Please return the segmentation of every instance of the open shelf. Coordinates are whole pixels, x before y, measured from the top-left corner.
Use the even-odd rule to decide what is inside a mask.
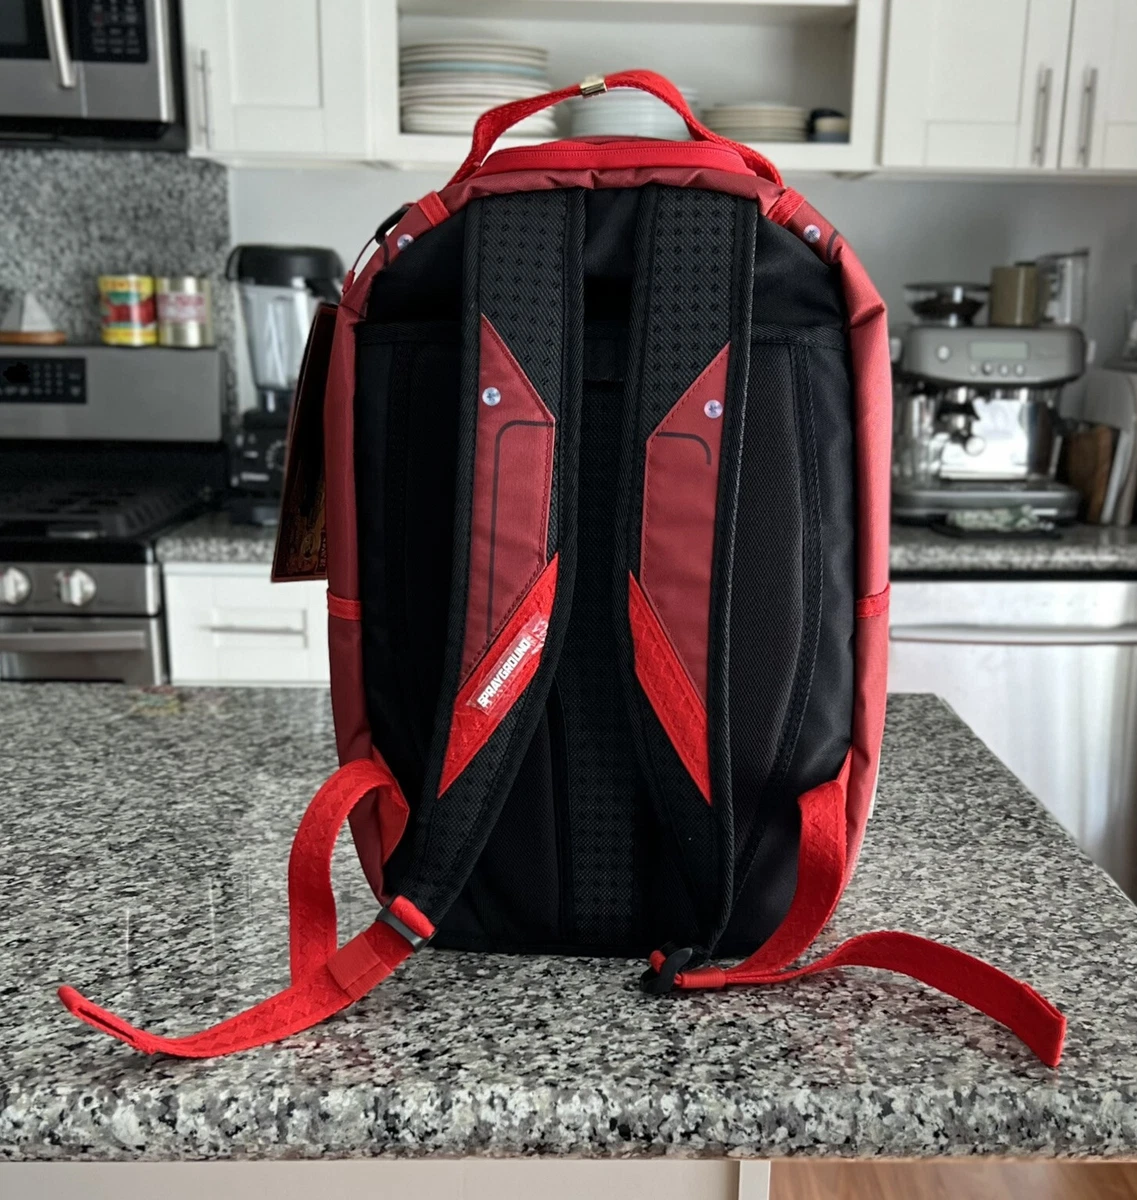
[[[402,133],[399,125],[398,45],[473,36],[547,47],[550,87],[562,87],[589,76],[635,67],[654,69],[681,86],[698,88],[701,108],[724,103],[758,101],[837,109],[851,116],[850,143],[775,143],[756,147],[786,172],[858,172],[872,169],[875,155],[884,0],[800,0],[791,4],[751,0],[477,0],[390,0],[397,13],[398,39],[385,45],[386,69],[375,83],[377,114],[376,159],[398,167],[454,167],[466,156],[468,136]],[[563,104],[556,114],[559,136],[571,136],[570,116]],[[537,138],[503,138],[500,145],[532,144]]]

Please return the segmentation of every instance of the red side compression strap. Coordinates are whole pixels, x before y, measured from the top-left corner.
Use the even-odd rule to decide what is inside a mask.
[[[813,943],[835,908],[842,889],[845,861],[845,765],[842,780],[826,783],[800,797],[802,822],[797,885],[789,913],[770,939],[744,962],[726,970],[710,966],[676,974],[674,986],[685,989],[721,988],[730,985],[779,983],[836,967],[859,966],[879,968],[911,976],[974,1007],[1008,1027],[1048,1066],[1057,1066],[1061,1057],[1066,1027],[1065,1017],[1034,989],[981,960],[933,940],[902,932],[888,931],[872,932],[850,939],[820,959],[795,968],[789,966]],[[657,973],[665,962],[663,954],[657,951],[650,960]]]
[[[340,768],[319,790],[304,816],[293,844],[289,867],[290,935],[292,985],[268,1000],[203,1032],[176,1038],[156,1036],[135,1027],[87,1000],[71,987],[60,987],[58,995],[70,1013],[146,1054],[163,1053],[190,1058],[214,1057],[272,1042],[315,1025],[367,993],[412,953],[413,944],[385,920],[378,920],[338,950],[336,910],[331,884],[331,856],[339,830],[356,804],[374,789],[399,789],[383,763],[359,759]],[[434,926],[408,901],[398,896],[386,910],[413,934],[424,938],[432,935]]]

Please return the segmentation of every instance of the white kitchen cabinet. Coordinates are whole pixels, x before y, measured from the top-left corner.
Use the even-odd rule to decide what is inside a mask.
[[[371,0],[182,0],[182,13],[190,154],[223,160],[364,159],[369,156],[371,137],[368,55]]]
[[[891,0],[881,160],[885,167],[923,167],[968,170],[1054,168],[1059,165],[1072,7],[1084,0]],[[1117,0],[1117,8],[1137,8],[1133,0]],[[1137,98],[1137,84],[1130,79],[1127,86]]]
[[[1060,164],[1069,169],[1137,170],[1137,0],[1075,0],[1069,59],[1069,77]]]
[[[272,585],[267,564],[165,563],[163,569],[171,683],[178,684],[315,684],[329,681],[327,637],[326,585],[321,581]]]

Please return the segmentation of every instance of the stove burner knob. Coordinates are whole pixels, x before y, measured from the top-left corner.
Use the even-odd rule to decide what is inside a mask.
[[[77,568],[59,572],[56,577],[58,595],[62,603],[74,607],[82,607],[90,603],[96,593],[96,582],[86,571]]]
[[[7,605],[16,606],[24,603],[29,597],[31,590],[31,582],[27,573],[16,567],[9,567],[0,572],[0,603]]]

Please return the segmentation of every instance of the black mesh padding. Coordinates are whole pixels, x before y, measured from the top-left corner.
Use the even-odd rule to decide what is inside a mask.
[[[575,936],[586,942],[626,943],[634,937],[639,920],[636,836],[643,785],[632,747],[626,703],[614,665],[617,655],[613,629],[613,575],[616,529],[612,516],[619,447],[622,383],[585,382],[582,416],[578,510],[578,561],[572,616],[557,674],[563,708],[568,768],[568,807],[571,842]]]
[[[451,596],[446,626],[445,659],[424,783],[409,834],[392,870],[403,892],[425,912],[443,916],[462,892],[496,826],[541,721],[570,613],[576,554],[574,521],[583,334],[582,250],[584,235],[583,194],[564,191],[487,197],[468,206],[463,250],[462,359],[458,381],[457,442]],[[552,498],[549,519],[549,554],[559,554],[557,596],[537,673],[469,764],[441,795],[437,795],[459,682],[465,627],[477,414],[481,402],[478,387],[482,318],[489,319],[556,419]]]
[[[640,259],[644,285],[648,287],[644,354],[640,374],[641,402],[640,431],[644,439],[730,338],[733,264],[737,199],[728,195],[698,190],[668,187],[653,189],[653,213],[642,223]]]
[[[745,404],[730,393],[723,451],[737,475],[737,505],[720,477],[720,546],[732,547],[728,562],[717,549],[710,688],[724,712],[711,730],[729,743],[712,756],[713,776],[728,780],[736,892],[720,953],[749,954],[781,920],[792,897],[796,872],[798,794],[838,771],[851,734],[855,513],[850,379],[839,274],[792,234],[761,219],[744,200],[711,192],[653,187],[486,198],[426,233],[377,277],[357,339],[356,473],[365,692],[374,741],[402,783],[412,810],[410,828],[387,871],[387,887],[405,891],[441,924],[434,944],[482,949],[643,954],[669,939],[703,938],[713,921],[708,900],[693,898],[692,863],[683,839],[706,847],[699,866],[711,886],[731,869],[714,858],[723,809],[708,810],[633,680],[627,619],[627,571],[637,569],[643,440],[728,338],[735,363],[743,319],[750,334]],[[458,403],[476,391],[477,357],[467,352],[479,313],[486,311],[558,417],[558,475],[550,543],[568,562],[563,606],[551,632],[550,672],[538,680],[533,704],[518,703],[442,803],[433,798],[454,690],[465,598],[473,419]],[[754,243],[754,284],[740,301],[738,245]],[[466,815],[447,840],[425,835],[433,815],[445,821],[447,803]],[[655,290],[632,287],[650,242]],[[576,364],[554,360],[582,323]],[[678,827],[667,805],[685,805],[691,824]],[[575,283],[558,284],[575,254]],[[551,255],[555,237],[579,250]],[[624,383],[643,371],[634,393]]]
[[[562,383],[562,345],[566,328],[564,293],[564,259],[569,194],[566,190],[514,194],[482,202],[478,295],[481,311],[488,316],[547,405],[556,414]]]

